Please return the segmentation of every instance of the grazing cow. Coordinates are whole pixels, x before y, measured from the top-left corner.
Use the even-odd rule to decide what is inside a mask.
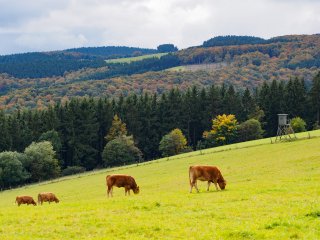
[[[134,194],[138,194],[139,192],[139,185],[138,187],[135,180],[132,176],[124,175],[110,175],[106,176],[106,178],[107,192],[108,198],[110,193],[111,197],[113,196],[113,186],[119,187],[117,188],[124,187],[125,189],[125,195],[130,195],[130,190],[133,190]]]
[[[208,181],[208,185],[207,190],[208,192],[209,190],[210,183],[214,183],[216,190],[218,190],[217,183],[218,183],[221,190],[225,190],[226,182],[223,177],[220,171],[217,167],[213,166],[190,166],[189,169],[189,177],[191,189],[190,190],[190,194],[192,191],[193,185],[196,189],[198,193],[199,191],[197,185],[197,180],[206,181]]]
[[[42,192],[44,193],[39,193],[38,196],[38,204],[43,204],[43,202],[49,202],[49,204],[54,201],[54,202],[59,203],[59,199],[56,197],[54,193],[48,192]]]
[[[37,205],[33,198],[30,196],[17,196],[16,199],[15,203],[17,203],[19,207],[22,204],[28,204],[26,205],[33,204],[35,206]]]

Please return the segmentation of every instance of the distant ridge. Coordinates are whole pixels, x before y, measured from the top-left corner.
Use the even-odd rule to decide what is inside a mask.
[[[199,47],[209,47],[224,46],[241,45],[252,44],[250,45],[259,44],[268,44],[278,42],[289,42],[296,41],[298,40],[294,38],[294,34],[293,36],[284,36],[276,37],[268,39],[264,39],[259,37],[249,36],[248,36],[226,35],[228,36],[219,36],[215,37],[203,42],[202,46]]]
[[[151,49],[134,47],[118,46],[103,46],[101,47],[87,47],[75,48],[63,50],[63,52],[69,52],[80,53],[90,55],[100,56],[108,58],[126,57],[133,56],[137,54],[144,55],[149,54],[153,54],[159,52],[155,49]]]

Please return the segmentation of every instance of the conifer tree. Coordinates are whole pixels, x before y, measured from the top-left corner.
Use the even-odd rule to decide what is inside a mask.
[[[253,98],[252,97],[250,92],[248,88],[247,87],[243,94],[241,101],[242,107],[242,111],[239,115],[238,117],[239,121],[244,121],[248,119],[250,118],[248,117],[254,113],[256,109],[256,105]]]
[[[310,91],[310,96],[312,104],[312,109],[314,113],[314,128],[318,128],[320,125],[320,70],[317,75],[313,78],[312,85],[312,87]]]
[[[122,122],[120,118],[119,118],[117,114],[115,115],[114,115],[111,127],[109,130],[109,131],[105,138],[107,142],[108,142],[116,138],[117,137],[124,136],[128,135],[127,134],[126,124]]]

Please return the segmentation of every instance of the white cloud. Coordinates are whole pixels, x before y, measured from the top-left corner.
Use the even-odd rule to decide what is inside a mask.
[[[320,18],[317,11],[320,7],[319,1],[313,0],[244,0],[240,1],[234,0],[103,0],[41,0],[21,1],[15,0],[7,1],[0,0],[0,54],[31,51],[45,51],[84,46],[119,45],[134,46],[154,48],[161,43],[173,43],[180,48],[201,44],[205,40],[218,35],[252,35],[267,38],[275,36],[290,34],[310,34],[319,32]]]

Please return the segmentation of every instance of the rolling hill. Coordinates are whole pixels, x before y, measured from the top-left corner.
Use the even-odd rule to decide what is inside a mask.
[[[176,156],[145,163],[138,166],[134,165],[83,174],[6,191],[0,193],[0,239],[7,239],[132,239],[320,239],[320,203],[319,199],[320,163],[320,130],[309,133],[313,138],[303,138],[309,136],[305,133],[299,135],[299,140],[270,144],[270,139],[266,139],[225,146]],[[200,193],[189,193],[188,166],[197,164],[215,165],[219,167],[227,181],[226,191],[215,191],[212,185],[210,192],[206,192],[206,182],[199,183]],[[141,190],[139,195],[124,197],[124,189],[114,189],[114,197],[108,199],[106,195],[105,176],[111,173],[125,173],[135,177]],[[46,204],[36,207],[23,205],[19,207],[13,205],[16,196],[26,194],[34,196],[43,191],[54,191],[60,199],[60,204]]]
[[[201,46],[187,48],[159,58],[143,58],[139,61],[114,60],[104,61],[113,55],[104,55],[106,49],[86,48],[78,50],[72,49],[54,53],[39,53],[23,57],[20,62],[18,55],[0,57],[0,108],[4,109],[29,108],[48,105],[65,98],[86,96],[99,97],[117,97],[121,95],[125,96],[133,92],[140,94],[146,92],[158,94],[176,87],[184,90],[194,85],[201,86],[220,85],[224,83],[228,85],[233,85],[238,89],[243,89],[247,87],[252,90],[262,85],[263,82],[270,82],[274,80],[285,81],[295,77],[303,78],[308,88],[312,80],[319,70],[320,64],[320,34],[312,35],[291,35],[278,37],[267,40],[251,37],[228,36],[214,38],[207,41]],[[140,54],[144,55],[157,51],[150,49],[141,49]],[[126,48],[127,54],[132,56],[138,49]],[[33,77],[28,75],[21,77],[28,72],[37,74]],[[125,56],[120,48],[121,57]],[[177,67],[173,72],[172,67]],[[23,69],[18,70],[23,65]]]

